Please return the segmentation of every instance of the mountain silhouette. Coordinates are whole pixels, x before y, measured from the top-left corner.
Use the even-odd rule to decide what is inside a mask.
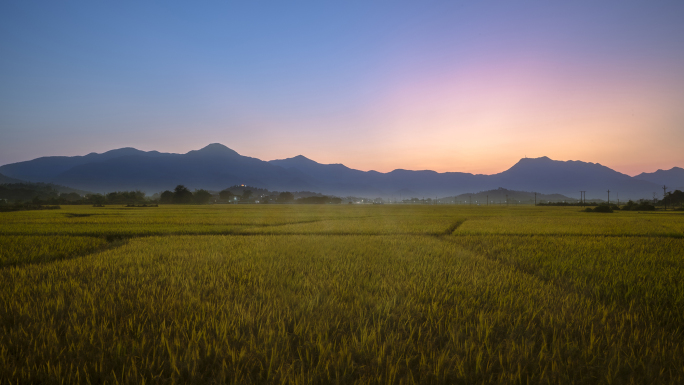
[[[127,147],[108,151],[102,154],[90,153],[84,156],[56,156],[42,157],[29,161],[8,164],[0,167],[7,176],[21,175],[21,179],[31,182],[42,182],[46,183],[51,182],[60,174],[80,165],[101,162],[121,157],[146,154],[144,155],[151,156],[162,155],[156,151],[145,152],[133,148]]]
[[[114,150],[101,154],[91,154],[80,157],[45,157],[30,161],[11,164],[0,167],[10,175],[22,175],[23,179],[38,182],[50,182],[90,191],[103,192],[138,189],[150,193],[171,189],[180,184],[195,188],[219,190],[235,184],[246,184],[265,187],[274,190],[313,188],[308,177],[295,171],[290,173],[281,168],[255,158],[242,156],[222,144],[211,144],[201,149],[182,154],[159,153],[155,151],[147,152],[131,149]]]
[[[669,191],[677,190],[684,191],[684,168],[674,167],[669,170],[662,170],[660,169],[652,173],[642,173],[634,177],[634,178],[647,181],[658,184],[662,188],[663,185],[667,186]]]
[[[401,189],[410,189],[419,197],[441,197],[494,189],[501,187],[524,191],[535,191],[546,194],[557,193],[572,197],[579,197],[581,191],[587,191],[586,199],[607,198],[607,190],[615,191],[613,197],[619,194],[628,199],[649,198],[653,191],[658,191],[654,183],[636,179],[599,164],[579,161],[555,161],[547,157],[533,158],[524,158],[504,172],[492,175],[487,175],[451,172],[443,173],[428,170],[416,171],[398,169],[388,173],[366,172],[351,169],[339,164],[326,165],[317,163],[302,156],[270,162],[290,169],[297,169],[317,179],[327,188],[336,189],[339,185],[348,190],[382,191],[385,196],[390,193],[396,196]]]
[[[578,161],[558,161],[552,160],[547,157],[539,158],[523,158],[511,168],[499,174],[491,175],[500,185],[513,190],[526,190],[531,186],[536,191],[546,193],[554,192],[573,197],[579,197],[580,190],[587,191],[587,198],[602,198],[607,199],[608,190],[612,190],[614,199],[619,193],[625,198],[648,198],[654,190],[655,185],[651,182],[640,180],[618,172],[600,164]]]
[[[241,155],[220,143],[213,143],[203,148],[183,154],[164,153],[125,148],[82,156],[66,157],[62,156],[46,157],[0,166],[0,172],[8,177],[34,182],[54,183],[84,190],[102,192],[139,189],[149,194],[173,188],[180,183],[192,189],[200,188],[217,191],[236,184],[244,184],[276,191],[312,191],[341,196],[428,198],[451,197],[461,194],[502,188],[546,194],[561,194],[579,199],[580,190],[586,191],[586,199],[607,199],[607,190],[611,190],[611,199],[628,199],[651,198],[654,192],[662,191],[663,182],[673,189],[684,184],[684,169],[678,167],[668,170],[631,177],[599,164],[579,161],[557,161],[546,157],[522,159],[506,171],[491,175],[450,172],[440,173],[429,170],[395,170],[386,173],[352,169],[341,164],[322,164],[301,155],[285,159],[266,161]]]

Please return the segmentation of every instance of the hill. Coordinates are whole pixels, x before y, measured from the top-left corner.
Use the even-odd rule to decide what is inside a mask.
[[[25,182],[19,179],[13,178],[0,174],[0,184],[20,183]]]
[[[578,199],[568,197],[561,194],[544,194],[532,192],[511,190],[502,188],[472,193],[461,194],[457,196],[447,197],[436,200],[442,203],[454,203],[473,204],[486,205],[488,202],[490,205],[507,204],[530,204],[546,202],[577,202]]]

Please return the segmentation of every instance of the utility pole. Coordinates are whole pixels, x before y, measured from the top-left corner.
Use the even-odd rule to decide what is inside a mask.
[[[610,205],[610,190],[607,190],[608,196],[608,205]]]
[[[536,200],[537,196],[537,194],[535,191],[534,196],[534,201],[535,199],[534,203],[535,207],[537,204],[537,198]]]
[[[665,199],[666,197],[666,190],[667,188],[664,184],[663,187],[663,202],[665,206],[665,210],[667,210],[667,207]]]
[[[653,192],[653,203],[655,207],[656,201],[656,194],[657,193]]]
[[[582,207],[586,206],[585,205],[585,195],[586,191],[580,191],[581,193],[581,199]]]
[[[619,206],[620,205],[619,200],[619,192],[615,194],[617,194],[617,205]]]

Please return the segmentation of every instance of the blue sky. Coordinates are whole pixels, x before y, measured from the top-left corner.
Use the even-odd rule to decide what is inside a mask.
[[[123,147],[183,153],[217,141],[243,154],[267,160],[302,154],[322,163],[342,163],[355,168],[388,171],[396,168],[491,173],[505,170],[522,156],[598,162],[630,174],[684,165],[684,108],[684,2],[387,2],[181,2],[5,1],[0,4],[0,165],[47,155],[79,155]]]

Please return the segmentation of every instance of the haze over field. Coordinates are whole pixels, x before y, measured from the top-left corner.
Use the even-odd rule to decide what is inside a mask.
[[[126,147],[181,154],[217,141],[240,153],[264,160],[285,159],[301,154],[322,164],[341,163],[356,170],[389,172],[395,169],[491,174],[502,173],[523,157],[592,161],[631,176],[684,165],[684,70],[684,5],[681,1],[637,2],[275,2],[269,3],[235,2],[194,4],[186,2],[59,2],[3,1],[0,12],[0,165],[57,155],[71,156]]]

